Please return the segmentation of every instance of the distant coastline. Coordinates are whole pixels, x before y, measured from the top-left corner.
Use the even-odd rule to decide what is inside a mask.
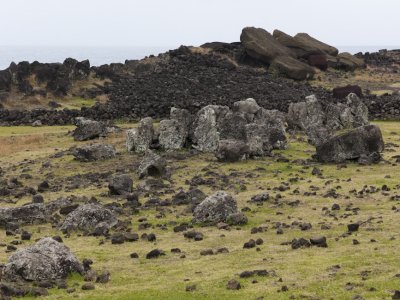
[[[91,47],[74,47],[46,46],[0,46],[0,70],[7,68],[11,62],[27,61],[32,62],[36,60],[43,63],[58,62],[63,62],[65,58],[71,57],[80,60],[89,59],[91,64],[95,66],[112,63],[122,63],[127,59],[141,59],[150,55],[156,55],[178,47],[178,46],[137,47],[109,47],[105,46]],[[400,46],[338,46],[339,52],[349,52],[353,54],[360,52],[376,52],[382,49],[400,49]]]

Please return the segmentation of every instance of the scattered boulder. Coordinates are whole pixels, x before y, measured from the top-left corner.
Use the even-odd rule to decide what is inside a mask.
[[[238,212],[237,207],[236,200],[231,196],[227,193],[223,191],[219,191],[208,197],[197,206],[194,211],[193,216],[193,222],[197,223],[216,224],[220,222],[225,222],[231,214],[234,214]]]
[[[183,124],[179,123],[179,121],[175,120],[162,120],[160,122],[159,129],[160,133],[159,138],[159,143],[161,147],[165,150],[177,150],[183,148],[185,144],[188,133],[187,129],[183,128]]]
[[[138,127],[127,131],[126,146],[128,151],[133,152],[144,152],[149,149],[152,143],[154,135],[153,120],[150,116],[140,120]]]
[[[141,179],[148,176],[157,177],[161,177],[165,176],[167,172],[166,165],[167,165],[166,160],[159,155],[154,152],[150,150],[147,150],[144,157],[141,161],[139,165],[138,170],[139,178]]]
[[[40,240],[35,244],[25,249],[19,251],[11,255],[3,270],[3,279],[10,281],[32,281],[36,282],[45,281],[53,281],[59,279],[66,279],[68,275],[74,272],[82,274],[84,270],[82,265],[64,244],[58,242],[51,238],[47,237]]]
[[[75,141],[85,141],[97,138],[101,136],[105,135],[106,129],[106,127],[104,123],[96,121],[90,120],[86,120],[83,122],[79,123],[78,127],[74,130],[73,135]]]
[[[367,125],[365,126],[359,127],[342,134],[337,135],[331,138],[321,145],[317,146],[315,158],[321,162],[332,162],[339,163],[348,160],[356,160],[364,155],[369,156],[375,153],[381,153],[384,149],[384,144],[381,131],[376,125]]]
[[[222,162],[235,162],[237,161],[246,159],[250,149],[248,145],[242,141],[238,140],[221,140],[220,139],[218,148],[216,154],[217,159]]]
[[[94,145],[89,145],[81,147],[74,149],[73,154],[76,160],[84,162],[94,161],[101,160],[110,159],[116,156],[116,151],[114,146],[113,145],[105,144],[92,144]]]
[[[116,225],[118,221],[114,214],[109,210],[96,204],[88,204],[80,206],[69,214],[68,214],[60,228],[61,231],[66,232],[80,230],[88,234],[101,235],[106,234],[110,228]]]
[[[133,187],[133,181],[130,176],[126,174],[121,174],[123,175],[117,175],[112,178],[108,186],[110,195],[127,195],[131,193],[132,193]]]

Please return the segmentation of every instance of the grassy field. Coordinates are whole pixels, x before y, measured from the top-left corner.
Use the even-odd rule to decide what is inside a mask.
[[[388,299],[400,285],[400,257],[398,253],[400,245],[399,213],[392,207],[400,205],[389,198],[400,193],[400,166],[394,163],[393,156],[400,155],[400,122],[377,122],[383,132],[386,143],[390,143],[383,155],[385,160],[377,165],[363,166],[353,163],[339,169],[336,165],[314,165],[322,170],[322,177],[311,175],[313,166],[304,166],[294,160],[310,158],[314,151],[313,147],[292,137],[287,150],[276,151],[291,161],[279,162],[273,157],[228,164],[218,163],[212,155],[204,154],[176,159],[167,155],[168,163],[172,170],[172,178],[167,184],[176,192],[181,188],[188,190],[187,180],[197,175],[214,180],[237,199],[239,208],[251,208],[245,213],[249,219],[248,225],[228,230],[219,230],[215,227],[196,227],[204,236],[204,240],[195,242],[185,239],[182,233],[173,233],[173,222],[191,222],[191,214],[185,212],[185,206],[171,206],[159,209],[143,209],[137,214],[120,218],[131,221],[132,233],[156,233],[157,242],[140,241],[115,245],[100,237],[88,237],[75,234],[63,240],[80,259],[91,258],[94,262],[93,267],[97,270],[110,270],[112,279],[106,284],[97,284],[94,291],[81,291],[83,278],[75,274],[67,280],[70,287],[76,286],[76,291],[70,295],[61,289],[52,289],[47,299],[157,299],[287,299]],[[144,183],[137,178],[135,166],[140,157],[126,153],[124,146],[124,133],[113,135],[101,141],[114,144],[120,153],[115,159],[93,163],[77,163],[70,154],[56,158],[49,158],[53,154],[79,144],[67,134],[73,127],[0,127],[0,164],[7,178],[27,173],[32,175],[32,179],[19,179],[25,186],[35,186],[46,177],[51,182],[62,182],[66,177],[85,173],[123,170],[132,176],[135,186]],[[43,193],[45,200],[49,201],[65,195],[94,196],[104,203],[123,200],[107,197],[107,182],[101,182],[101,188],[95,185],[70,191],[64,187],[57,191]],[[299,237],[309,238],[322,235],[327,237],[328,247],[292,250],[290,245],[280,245]],[[46,224],[26,227],[33,235],[32,241],[23,243],[19,248],[26,246],[38,238],[60,234],[58,230]],[[248,202],[252,196],[267,191],[272,198],[261,207]],[[267,269],[271,275],[263,277],[239,278],[241,271]],[[18,199],[0,199],[0,206],[6,207],[30,202],[29,196]],[[229,253],[207,256],[200,256],[201,249],[228,247]],[[371,185],[380,188],[385,184],[391,189],[386,192],[355,194],[350,191],[368,190]],[[259,248],[243,249],[243,244],[250,239],[262,238],[264,242]],[[145,259],[146,253],[155,248],[164,250],[166,255],[157,259]],[[346,237],[348,223],[365,222],[356,233]],[[243,288],[235,291],[225,289],[229,279],[237,279]],[[312,229],[303,232],[296,226],[290,226],[294,221],[312,223]],[[138,230],[140,217],[146,217],[153,227],[146,230]],[[0,228],[0,241],[8,243],[17,238],[8,236]],[[0,247],[0,263],[5,263],[10,254]],[[210,194],[217,189],[210,186],[198,186],[204,193]],[[325,196],[332,188],[340,195],[336,199]],[[251,234],[251,228],[265,226],[265,232]],[[285,183],[291,188],[284,192],[275,189]],[[185,286],[196,284],[196,291],[185,292]],[[283,227],[283,234],[277,234],[277,224],[288,224]],[[342,208],[337,211],[329,210],[335,202]],[[170,253],[171,248],[181,248],[181,254]],[[316,189],[316,195],[308,196],[303,194]],[[132,252],[138,253],[139,259],[129,258]],[[298,206],[289,205],[296,200],[300,201]],[[172,194],[164,194],[161,198],[171,198]],[[359,245],[353,245],[353,239],[359,240]],[[143,196],[139,199],[143,203],[148,199]],[[226,176],[229,182],[221,182]],[[167,225],[163,230],[158,225]]]

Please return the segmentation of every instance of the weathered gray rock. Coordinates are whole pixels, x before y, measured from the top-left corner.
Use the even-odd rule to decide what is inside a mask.
[[[270,141],[270,129],[267,125],[263,124],[252,123],[247,125],[246,126],[246,138],[247,144],[249,148],[249,155],[254,156],[265,156],[270,154],[273,148],[273,146]]]
[[[353,116],[353,127],[357,127],[367,125],[369,124],[368,115],[368,108],[356,94],[352,93],[351,93],[346,97],[347,101],[347,105],[351,108],[351,113]]]
[[[253,58],[261,61],[268,64],[272,63],[277,57],[282,56],[292,56],[293,54],[288,48],[284,46],[274,39],[272,35],[268,32],[261,28],[247,27],[242,30],[240,38],[241,42],[245,49],[247,54]]]
[[[289,124],[293,128],[297,128],[303,130],[305,130],[312,125],[314,126],[323,125],[325,120],[325,114],[321,104],[315,96],[314,94],[310,96],[306,97],[306,101],[302,102],[292,103],[289,106],[287,120]]]
[[[384,144],[380,128],[374,125],[366,125],[336,136],[331,138],[321,145],[317,146],[315,158],[321,162],[334,162],[339,163],[348,160],[356,160],[362,157],[378,154],[384,150]]]
[[[54,281],[60,279],[66,279],[68,275],[75,272],[83,274],[84,270],[82,265],[75,256],[64,244],[58,242],[51,238],[47,237],[40,240],[35,244],[25,249],[19,251],[11,255],[3,270],[3,279],[6,281],[31,281],[35,282],[46,281]]]
[[[239,113],[228,112],[221,121],[218,127],[219,135],[219,140],[233,140],[246,141],[246,127],[247,121],[243,114],[238,112]]]
[[[131,129],[127,131],[126,142],[126,146],[128,151],[133,152],[144,152],[149,149],[154,137],[153,118],[147,117],[140,121],[138,127]]]
[[[316,71],[310,66],[290,56],[280,56],[275,58],[271,64],[270,69],[274,71],[283,76],[296,80],[305,80],[312,79]]]
[[[248,145],[244,142],[240,140],[220,140],[219,142],[219,146],[215,155],[216,155],[217,159],[222,162],[235,162],[241,160],[243,160],[247,158],[250,150]]]
[[[114,146],[113,145],[105,144],[92,144],[94,145],[89,145],[81,147],[74,149],[73,154],[76,160],[84,162],[101,160],[110,159],[116,156],[116,151]]]
[[[217,106],[213,105],[209,105],[204,107],[197,113],[193,128],[194,128],[193,133],[192,142],[193,140],[193,148],[203,152],[214,152],[218,148],[219,138],[219,134],[217,126],[217,123],[219,115],[222,115],[222,110]],[[225,115],[229,110],[226,106]]]
[[[22,225],[33,224],[37,224],[49,222],[51,215],[58,210],[63,207],[72,204],[71,200],[65,198],[61,198],[47,204],[40,203],[34,204],[30,204],[19,207],[4,208],[0,208],[0,226],[4,226],[8,223],[14,223]]]
[[[107,233],[108,230],[117,224],[118,221],[115,215],[109,210],[99,205],[95,204],[86,204],[79,207],[70,213],[68,214],[60,228],[60,230],[64,232],[68,232],[80,230],[87,234],[94,234],[99,235]]]
[[[248,122],[252,122],[254,119],[255,114],[261,110],[261,107],[257,104],[256,100],[252,98],[248,98],[248,99],[235,102],[233,105],[233,111],[236,112],[243,114],[245,118],[246,118]]]
[[[182,126],[188,130],[193,120],[192,121],[192,116],[189,111],[185,109],[181,109],[173,107],[172,106],[170,113],[170,118],[171,120],[175,120],[182,124]]]
[[[130,176],[126,174],[121,174],[123,175],[117,175],[111,178],[111,179],[108,186],[110,195],[126,195],[132,193],[133,189],[133,181]]]
[[[159,143],[161,147],[165,150],[177,150],[183,148],[186,142],[188,135],[188,127],[185,127],[185,124],[180,123],[178,120],[170,119],[172,120],[164,120],[160,121],[159,130]]]
[[[231,196],[227,193],[223,191],[219,191],[214,194],[208,197],[197,206],[194,211],[193,216],[193,223],[200,223],[215,224],[219,222],[225,222],[230,214],[234,214],[238,212],[236,200]]]
[[[75,141],[85,141],[97,138],[101,136],[104,136],[106,131],[106,127],[104,123],[96,121],[86,119],[85,121],[80,122],[78,127],[74,130],[73,135]]]
[[[139,178],[143,178],[148,176],[157,177],[161,177],[166,176],[167,172],[166,165],[167,167],[166,161],[164,158],[154,152],[150,150],[148,150],[143,158],[140,163],[138,169]]]
[[[343,53],[341,53],[336,57],[329,57],[328,55],[328,65],[333,68],[342,70],[347,71],[353,71],[360,68],[365,68],[366,65],[363,59],[358,58],[351,54],[347,52]]]

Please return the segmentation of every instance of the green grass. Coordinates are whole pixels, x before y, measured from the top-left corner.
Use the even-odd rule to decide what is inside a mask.
[[[384,158],[391,162],[370,166],[360,166],[352,162],[340,170],[333,164],[314,164],[324,172],[322,178],[310,175],[312,168],[292,163],[277,162],[273,157],[228,164],[218,163],[211,154],[198,155],[182,160],[168,160],[168,164],[173,168],[171,187],[176,191],[181,187],[187,190],[189,186],[184,182],[196,175],[205,176],[202,169],[206,167],[222,176],[235,172],[240,174],[223,187],[237,199],[239,208],[249,207],[251,211],[246,213],[250,224],[223,232],[213,227],[195,227],[204,234],[204,241],[195,242],[186,240],[181,233],[174,233],[169,221],[186,222],[191,220],[191,214],[184,212],[184,207],[168,207],[164,209],[165,218],[157,218],[158,209],[141,210],[139,214],[120,217],[130,220],[132,232],[157,234],[157,242],[140,241],[113,246],[107,239],[102,246],[98,243],[105,238],[86,237],[75,234],[63,240],[80,259],[93,258],[95,270],[110,270],[112,280],[106,284],[97,284],[94,291],[82,291],[80,287],[84,280],[77,274],[68,279],[69,286],[78,285],[74,294],[67,294],[65,290],[51,289],[49,299],[178,299],[255,299],[259,297],[270,299],[349,299],[358,294],[365,299],[389,299],[400,282],[394,275],[400,272],[400,258],[398,251],[400,244],[399,214],[391,209],[399,204],[390,200],[390,196],[398,194],[400,167],[392,164],[391,157],[400,154],[400,147],[383,153]],[[29,167],[34,178],[20,181],[29,186],[37,184],[45,174],[52,174],[51,180],[61,179],[78,173],[115,171],[122,168],[134,178],[134,186],[144,182],[137,178],[134,165],[139,159],[138,155],[126,153],[124,149],[124,133],[107,138],[103,141],[115,144],[121,155],[112,160],[94,163],[76,163],[70,155],[59,158],[49,159],[49,154],[78,145],[66,132],[72,128],[65,127],[0,127],[0,137],[20,136],[42,134],[44,138],[39,147],[27,152],[21,139],[21,150],[7,155],[0,154],[0,161],[7,165],[7,176],[18,176],[23,173],[24,165],[18,165],[26,158],[36,157]],[[64,190],[42,193],[47,201],[71,194],[93,196],[105,203],[119,200],[106,197],[107,185],[106,181],[99,187],[82,188],[69,193]],[[329,247],[294,250],[280,243],[301,237],[309,238],[323,234],[327,238]],[[293,140],[287,150],[277,151],[291,160],[310,158],[314,150],[313,146]],[[395,122],[376,122],[381,128],[386,142],[400,144],[400,125]],[[379,192],[358,198],[348,194],[351,189],[361,190],[364,185],[374,185],[378,187],[386,183],[391,189],[388,196]],[[33,235],[32,242],[23,242],[21,248],[32,243],[35,239],[61,233],[49,225],[25,226]],[[277,235],[273,226],[275,222],[290,224],[294,221],[311,222],[312,230],[302,231],[296,227],[283,229],[285,234]],[[271,200],[260,207],[247,202],[251,196],[268,191],[273,199],[279,193],[282,197],[278,204]],[[276,276],[258,277],[240,279],[239,275],[243,270],[265,269],[276,272]],[[349,237],[342,237],[348,223],[367,220],[372,217],[376,218]],[[201,249],[227,247],[230,253],[209,256],[200,256]],[[264,242],[259,251],[241,248],[251,238],[262,238]],[[152,260],[145,259],[146,253],[155,248],[166,250],[166,256]],[[283,192],[273,191],[274,188],[294,177],[300,177],[299,181],[290,184],[290,190]],[[243,288],[238,291],[226,290],[226,283],[233,278],[239,280]],[[146,217],[154,228],[138,231],[139,217]],[[331,207],[334,202],[340,204],[341,209],[329,217],[323,207]],[[328,190],[338,186],[337,191],[341,196],[337,199],[323,197]],[[320,188],[316,196],[303,196],[312,184]],[[267,231],[251,235],[249,230],[255,226],[266,226]],[[0,230],[0,240],[9,243],[16,237],[6,236],[4,230]],[[0,263],[5,263],[9,254],[0,247]],[[361,209],[357,215],[344,209],[350,204]],[[180,248],[187,258],[171,253],[170,248]],[[196,283],[197,289],[193,292],[185,292],[185,286]],[[215,189],[209,186],[199,186],[207,194],[211,194]],[[20,205],[29,202],[30,197],[23,197],[13,205]],[[237,179],[246,185],[246,191],[239,191]],[[292,207],[286,203],[300,199],[300,206]],[[336,264],[341,266],[335,274],[329,269]],[[128,256],[133,252],[139,253],[139,259],[132,259]],[[50,160],[51,167],[44,169],[42,163]],[[364,280],[360,274],[364,271],[371,271]],[[167,230],[160,229],[156,224],[167,224]],[[328,230],[321,230],[322,223],[332,227]],[[288,287],[288,292],[278,292],[283,285]],[[353,245],[351,239],[357,239],[361,244]],[[259,167],[263,167],[266,171],[254,171]],[[245,174],[256,174],[252,179]],[[129,124],[122,127],[127,128],[134,126]],[[141,196],[142,203],[148,199]],[[346,288],[350,282],[353,289]],[[168,194],[160,198],[171,198]],[[299,194],[294,193],[295,188],[299,190]],[[0,204],[7,207],[14,204]]]

